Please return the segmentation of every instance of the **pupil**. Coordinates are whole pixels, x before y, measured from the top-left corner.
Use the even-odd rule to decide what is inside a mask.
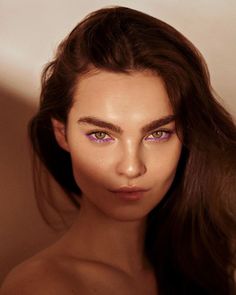
[[[100,139],[104,138],[104,133],[102,132],[97,132],[96,135],[97,138]]]
[[[162,133],[161,131],[156,131],[158,132],[154,132],[154,137],[158,138],[161,137]]]

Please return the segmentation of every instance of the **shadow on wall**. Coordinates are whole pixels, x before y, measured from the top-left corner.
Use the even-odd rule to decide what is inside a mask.
[[[0,153],[0,214],[1,218],[0,231],[0,284],[4,277],[13,267],[47,246],[59,238],[59,233],[52,230],[43,222],[36,205],[33,188],[29,149],[27,137],[27,124],[29,120],[35,112],[35,107],[29,104],[21,97],[0,88],[0,132],[1,136]]]

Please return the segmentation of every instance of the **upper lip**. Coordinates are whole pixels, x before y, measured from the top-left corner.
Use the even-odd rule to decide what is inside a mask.
[[[150,189],[140,188],[142,187],[131,186],[133,187],[127,186],[125,186],[118,189],[112,190],[110,191],[114,192],[136,192],[147,191]]]

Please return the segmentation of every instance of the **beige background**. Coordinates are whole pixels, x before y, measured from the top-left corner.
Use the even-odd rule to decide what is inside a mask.
[[[109,1],[37,0],[0,0],[0,132],[1,137],[0,154],[0,282],[9,270],[14,266],[59,238],[62,233],[55,233],[44,224],[37,209],[34,197],[31,177],[30,158],[26,133],[26,124],[36,109],[40,85],[40,73],[44,64],[51,58],[59,41],[89,12],[104,6],[117,4],[141,10],[167,22],[179,30],[193,42],[200,50],[207,61],[210,71],[213,87],[222,99],[222,103],[235,117],[236,113],[235,87],[236,49],[236,0],[201,0],[197,1],[183,0]]]

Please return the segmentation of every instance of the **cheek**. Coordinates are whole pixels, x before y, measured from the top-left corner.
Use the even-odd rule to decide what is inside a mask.
[[[82,189],[84,185],[96,186],[96,184],[99,184],[104,183],[109,170],[109,163],[106,162],[105,159],[99,158],[95,156],[97,155],[91,155],[84,153],[80,151],[80,153],[74,154],[76,153],[71,152],[72,165],[74,177],[78,186]]]
[[[156,160],[153,164],[153,170],[155,170],[154,174],[157,176],[157,180],[161,181],[167,184],[171,184],[175,175],[176,170],[177,168],[181,153],[181,145],[179,144],[175,144],[177,145],[172,146],[168,148],[168,146],[163,152],[159,158],[158,156]]]

